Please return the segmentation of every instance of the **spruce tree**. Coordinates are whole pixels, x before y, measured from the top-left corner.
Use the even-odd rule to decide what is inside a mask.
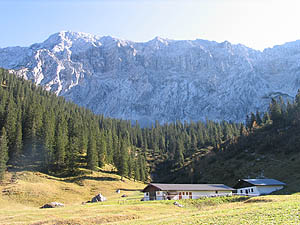
[[[297,108],[300,108],[300,89],[298,89],[298,91],[295,97],[295,104]]]
[[[107,139],[105,140],[106,146],[106,162],[108,163],[112,163],[113,161],[113,143],[111,130],[108,130],[106,133],[105,138]]]
[[[148,180],[148,172],[146,163],[146,159],[145,155],[140,155],[139,160],[140,176],[140,180],[145,182],[146,181]]]
[[[107,161],[107,153],[106,142],[106,138],[103,133],[99,134],[99,130],[97,136],[97,147],[98,157],[98,161],[99,167],[103,167]]]
[[[73,136],[73,137],[70,138],[69,144],[69,148],[67,152],[67,168],[70,173],[70,174],[74,174],[78,168],[79,167],[78,163],[78,159],[79,151],[80,142],[78,137]]]
[[[256,115],[255,118],[256,116],[256,121],[258,125],[261,125],[263,121],[262,121],[259,111],[256,111]]]
[[[55,155],[56,163],[58,167],[58,169],[65,167],[66,153],[66,148],[68,144],[68,129],[66,120],[64,116],[65,115],[60,114],[58,117],[56,132],[55,139],[55,145],[56,143],[55,150],[56,150]]]
[[[242,123],[240,127],[240,136],[243,136],[247,134],[247,131],[243,123]]]
[[[144,162],[141,154],[140,156],[139,154],[138,158],[138,162],[137,166],[139,170],[140,171],[136,174],[140,174],[139,175],[141,181],[145,181],[146,179],[146,174]]]
[[[282,111],[280,106],[274,98],[273,97],[269,108],[270,113],[270,117],[273,122],[273,124],[277,125],[278,124],[279,124],[282,118]]]
[[[11,159],[13,161],[18,161],[19,157],[20,158],[22,151],[23,146],[22,135],[23,135],[22,132],[22,126],[21,119],[19,119],[19,121],[17,123],[17,127],[15,141],[14,145],[13,149],[14,147],[13,155]]]
[[[184,146],[182,140],[178,139],[177,142],[175,155],[174,160],[175,158],[175,163],[179,166],[177,167],[182,167],[184,162],[184,155],[183,157]]]
[[[118,170],[119,175],[121,175],[121,180],[123,180],[123,177],[128,174],[128,152],[126,144],[124,140],[121,142],[120,153],[120,159],[119,163]]]
[[[135,160],[134,165],[134,181],[138,180],[142,180],[140,178],[140,170],[138,162],[138,160]]]
[[[270,123],[271,119],[270,120],[270,116],[268,112],[265,112],[263,118],[263,123],[267,124]]]
[[[8,147],[8,151],[9,157],[13,157],[15,149],[14,146],[15,141],[16,137],[17,119],[18,113],[16,107],[16,105],[12,96],[10,96],[8,104],[6,108],[6,113],[5,128],[7,135]]]
[[[43,129],[43,152],[45,168],[48,171],[53,163],[54,159],[54,151],[55,131],[55,119],[53,111],[51,111],[49,112],[44,114]]]
[[[134,176],[134,156],[135,158],[134,152],[136,151],[133,151],[133,147],[131,147],[131,151],[129,155],[128,164],[128,174],[127,174],[129,178],[130,178]]]
[[[90,132],[88,140],[87,155],[87,167],[92,170],[95,170],[98,165],[98,156],[96,146],[96,141],[93,133],[91,132]]]
[[[251,111],[250,122],[250,129],[252,129],[256,126],[257,122],[256,121],[256,117],[254,113],[252,112]]]
[[[8,160],[8,143],[6,131],[4,127],[2,129],[0,140],[0,180],[3,180],[4,176],[7,166],[6,164]]]

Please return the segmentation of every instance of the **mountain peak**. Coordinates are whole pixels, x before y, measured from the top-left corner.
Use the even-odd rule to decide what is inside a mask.
[[[149,44],[156,49],[158,49],[164,46],[168,46],[170,41],[172,40],[162,38],[158,36],[155,37],[155,38],[147,42]]]
[[[152,40],[155,41],[162,42],[163,43],[169,40],[167,39],[165,39],[161,37],[157,36]]]
[[[55,42],[72,41],[83,40],[86,42],[94,42],[100,39],[100,37],[99,36],[86,33],[81,32],[65,31],[61,31],[59,32],[54,34],[49,37],[44,43],[51,42]]]

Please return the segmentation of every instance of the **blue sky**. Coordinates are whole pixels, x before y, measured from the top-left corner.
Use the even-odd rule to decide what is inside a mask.
[[[15,46],[28,46],[33,43],[44,41],[51,34],[64,30],[77,31],[95,34],[102,36],[107,35],[135,41],[147,41],[157,36],[172,39],[201,39],[214,40],[220,42],[227,40],[233,43],[241,43],[253,48],[259,49],[300,39],[300,31],[299,27],[300,19],[300,1],[296,0],[0,0],[0,26],[1,30],[0,41],[0,47]]]

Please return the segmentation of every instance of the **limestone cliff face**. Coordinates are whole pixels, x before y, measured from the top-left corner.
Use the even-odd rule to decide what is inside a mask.
[[[69,32],[60,32],[49,37],[45,42],[27,47],[12,47],[0,49],[0,67],[14,70],[16,74],[30,80],[82,106],[86,106],[96,113],[111,117],[135,120],[145,124],[157,120],[162,123],[178,120],[196,121],[205,119],[243,121],[247,113],[266,110],[271,97],[282,96],[286,98],[293,98],[300,87],[300,41],[293,42],[260,52],[241,45],[233,45],[228,42],[220,43],[202,40],[186,41],[178,41],[156,38],[148,42],[140,43],[125,41],[110,37],[100,37],[88,34]]]

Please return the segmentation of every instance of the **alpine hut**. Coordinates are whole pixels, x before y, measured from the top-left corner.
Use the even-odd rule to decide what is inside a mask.
[[[236,190],[223,184],[168,184],[154,183],[150,183],[143,189],[144,195],[143,201],[154,200],[161,200],[172,199],[176,200],[181,199],[197,199],[201,197],[225,196],[232,195],[232,192]]]
[[[275,191],[282,189],[286,184],[277,180],[273,179],[240,179],[236,185],[235,184],[234,188],[237,189],[237,194],[240,195],[257,196],[262,195],[269,194]]]

